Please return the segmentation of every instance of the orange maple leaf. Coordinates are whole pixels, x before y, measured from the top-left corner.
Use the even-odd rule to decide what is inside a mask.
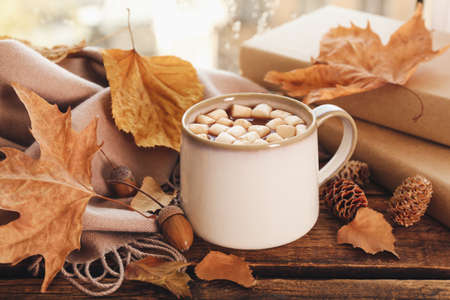
[[[398,259],[400,257],[395,250],[395,238],[392,232],[392,227],[386,220],[382,214],[368,207],[363,207],[358,209],[355,218],[348,224],[341,227],[338,232],[337,237],[337,244],[344,244],[346,243],[351,244],[355,247],[359,247],[367,253],[374,254],[383,251],[388,251],[395,255]]]
[[[302,69],[298,69],[283,73],[275,71],[271,71],[266,74],[264,80],[281,86],[290,96],[297,97],[306,96],[303,101],[307,104],[376,89],[388,83],[401,85],[405,84],[415,71],[419,63],[427,61],[447,50],[450,45],[436,51],[432,50],[432,40],[430,31],[426,29],[422,15],[422,5],[419,4],[413,17],[399,28],[391,37],[387,45],[383,45],[379,36],[372,31],[369,22],[366,28],[361,28],[352,24],[350,28],[339,26],[330,30],[322,39],[320,45],[320,53],[312,66]]]
[[[0,263],[17,263],[29,256],[40,254],[45,258],[45,276],[41,288],[42,292],[46,291],[49,284],[62,267],[66,257],[72,250],[80,248],[80,238],[82,230],[82,215],[89,200],[95,193],[90,183],[91,177],[91,159],[98,148],[96,138],[97,121],[93,121],[81,132],[75,132],[71,127],[71,112],[61,113],[55,105],[51,105],[30,90],[13,83],[13,87],[28,111],[31,121],[33,135],[40,146],[40,158],[36,160],[13,148],[0,148],[6,157],[0,164],[0,208],[20,213],[20,218],[0,227]]]
[[[248,264],[243,258],[230,254],[228,255],[218,251],[210,251],[195,268],[195,274],[201,279],[211,281],[209,280],[223,279],[232,281],[248,288],[253,286],[257,283]]]

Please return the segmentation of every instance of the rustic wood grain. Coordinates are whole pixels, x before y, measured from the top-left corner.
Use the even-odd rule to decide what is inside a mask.
[[[216,281],[210,282],[198,281],[190,283],[193,299],[297,299],[301,298],[310,299],[434,299],[450,299],[450,280],[363,280],[345,279],[323,280],[296,280],[274,279],[263,279],[258,281],[257,285],[249,290],[230,282],[222,281]],[[39,293],[41,281],[37,279],[0,280],[0,299],[85,299],[89,298],[74,287],[68,282],[61,278],[56,278],[46,294]],[[121,288],[112,295],[100,299],[175,299],[177,298],[162,288],[145,283],[129,281],[123,284]]]
[[[193,248],[186,254],[187,258],[197,263],[210,250],[217,250],[245,257],[250,262],[255,275],[258,280],[258,285],[251,289],[246,289],[229,282],[221,281],[207,282],[196,280],[191,283],[194,299],[297,299],[302,297],[310,299],[330,298],[339,299],[345,298],[354,299],[450,299],[450,231],[426,215],[419,224],[409,228],[394,227],[394,233],[397,239],[397,250],[401,257],[400,261],[387,252],[372,256],[350,246],[336,244],[336,233],[341,224],[322,206],[319,219],[315,227],[304,237],[288,245],[272,249],[255,251],[232,250],[212,245],[196,237]],[[64,279],[58,278],[53,282],[48,293],[39,294],[42,279],[37,278],[31,279],[26,270],[29,260],[14,267],[0,265],[0,299],[61,299],[89,299]],[[164,289],[140,282],[126,282],[119,290],[108,298],[144,299],[176,299]],[[386,202],[388,198],[381,189],[371,186],[369,200],[370,206],[382,212],[386,211]]]
[[[450,279],[450,231],[439,223],[427,216],[414,226],[408,228],[394,227],[394,234],[397,240],[396,247],[401,259],[395,258],[392,254],[385,252],[374,255],[366,254],[360,249],[356,249],[349,245],[336,245],[336,234],[342,223],[328,213],[327,209],[322,204],[318,222],[307,235],[294,242],[284,246],[266,250],[251,251],[233,250],[215,246],[197,238],[191,250],[186,254],[188,258],[194,261],[198,261],[207,254],[208,250],[216,250],[244,257],[251,263],[256,275],[265,277],[302,278],[392,278],[415,279]],[[369,206],[382,212],[386,212],[388,196],[370,196],[369,201]],[[264,234],[263,227],[260,234]]]

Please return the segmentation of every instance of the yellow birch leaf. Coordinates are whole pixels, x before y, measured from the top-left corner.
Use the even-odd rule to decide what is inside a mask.
[[[148,57],[139,55],[134,49],[130,50],[111,49],[103,51],[103,58],[107,76],[111,88],[112,108],[112,113],[116,126],[125,132],[133,134],[136,145],[144,147],[163,146],[180,151],[181,119],[185,110],[203,98],[203,87],[199,82],[195,68],[188,62],[174,56],[158,56]]]

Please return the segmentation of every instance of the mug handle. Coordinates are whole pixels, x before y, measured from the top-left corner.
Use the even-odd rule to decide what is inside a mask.
[[[320,169],[318,176],[319,186],[326,182],[336,174],[351,157],[355,149],[357,141],[357,132],[356,125],[353,119],[346,111],[335,105],[329,104],[321,105],[313,109],[313,113],[315,114],[317,123],[317,128],[328,119],[333,117],[337,117],[341,119],[343,126],[343,136],[340,144],[336,152],[327,164]]]

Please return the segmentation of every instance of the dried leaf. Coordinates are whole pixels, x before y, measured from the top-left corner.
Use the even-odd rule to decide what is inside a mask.
[[[314,64],[308,68],[298,69],[284,73],[273,71],[267,73],[264,79],[268,82],[277,84],[290,95],[296,97],[306,96],[304,102],[308,104],[318,101],[333,99],[339,97],[371,90],[389,83],[402,85],[406,83],[416,69],[419,63],[427,61],[447,50],[449,46],[436,51],[432,51],[432,40],[430,31],[426,29],[422,15],[422,5],[419,5],[413,17],[399,28],[391,37],[387,45],[383,45],[379,36],[372,31],[369,22],[366,28],[361,28],[352,24],[350,28],[339,26],[330,30],[322,39],[320,46],[320,53]]]
[[[174,56],[156,56],[150,57],[140,56],[134,49],[126,51],[117,49],[110,49],[103,52],[104,63],[108,80],[111,88],[112,106],[112,113],[117,127],[127,133],[131,133],[134,137],[136,145],[145,147],[164,146],[180,151],[181,118],[185,110],[200,100],[203,96],[203,88],[198,79],[196,71],[190,63]]]
[[[189,289],[188,282],[192,279],[183,271],[179,270],[191,264],[189,263],[171,261],[173,262],[164,261],[158,258],[151,256],[145,258],[129,264],[126,269],[125,274],[125,278],[129,280],[135,280],[147,282],[166,288],[179,298],[182,297],[192,297]]]
[[[40,291],[46,291],[49,284],[62,267],[66,257],[72,250],[79,249],[82,226],[82,216],[89,199],[95,195],[90,183],[91,177],[91,160],[98,147],[96,143],[96,135],[97,121],[92,121],[80,134],[71,129],[71,110],[64,114],[59,111],[56,105],[51,105],[31,91],[17,84],[13,84],[14,89],[25,106],[30,116],[33,136],[40,145],[41,157],[36,161],[22,152],[11,148],[0,148],[7,158],[0,162],[0,208],[20,213],[20,218],[0,227],[0,263],[17,263],[29,256],[40,254],[45,258],[45,276]]]
[[[50,48],[46,47],[32,45],[29,41],[8,36],[0,36],[0,40],[12,39],[20,42],[28,46],[38,52],[43,56],[55,63],[57,63],[61,61],[65,58],[70,54],[76,53],[82,50],[86,46],[86,42],[84,40],[76,44],[71,46],[61,45],[57,45]]]
[[[201,279],[211,281],[209,280],[222,279],[229,280],[248,288],[253,286],[257,283],[249,267],[249,264],[242,258],[231,254],[229,255],[216,251],[210,251],[195,268],[196,275]]]
[[[143,180],[142,187],[141,185],[140,189],[147,193],[151,195],[163,205],[168,205],[175,195],[172,195],[164,193],[160,186],[152,177],[146,176]],[[148,197],[142,193],[137,193],[131,201],[130,206],[137,210],[142,212],[153,211],[160,208],[160,206]]]
[[[370,208],[360,208],[357,213],[353,221],[339,229],[337,236],[337,240],[338,244],[343,244],[347,243],[359,248],[363,249],[366,253],[375,254],[382,251],[388,251],[395,255],[399,259],[399,255],[396,253],[394,244],[395,242],[395,238],[393,234],[391,225],[387,222],[382,214]]]

